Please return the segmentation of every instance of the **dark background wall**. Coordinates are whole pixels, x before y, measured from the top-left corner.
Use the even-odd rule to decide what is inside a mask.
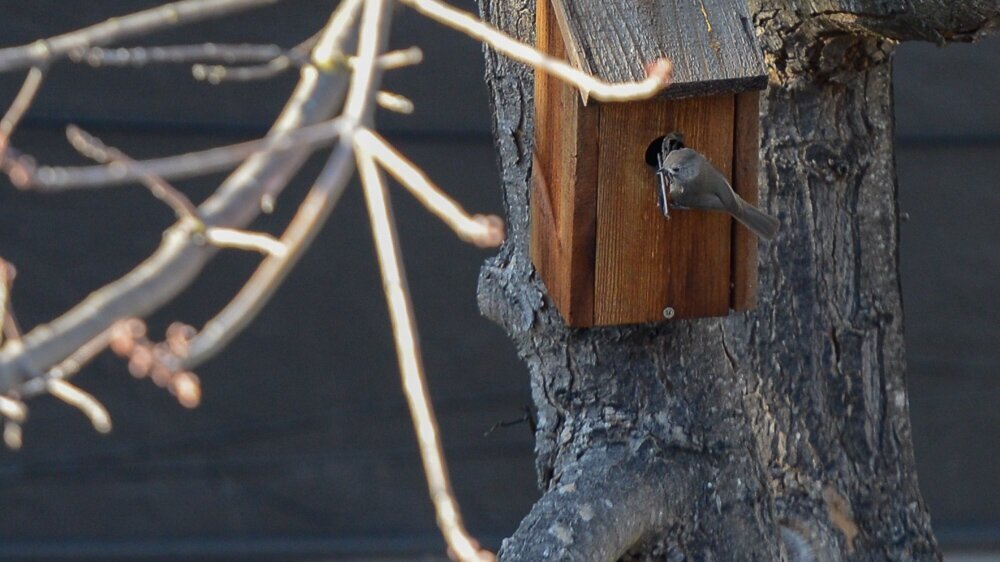
[[[257,322],[218,358],[202,368],[204,404],[189,412],[147,381],[134,381],[119,360],[104,354],[77,379],[108,406],[116,426],[111,436],[97,436],[77,412],[47,397],[33,401],[22,452],[0,451],[0,559],[79,557],[250,558],[402,556],[441,551],[401,393],[363,203],[352,188],[313,248]],[[997,288],[1000,136],[998,39],[971,46],[903,45],[896,60],[901,206],[911,217],[901,230],[911,406],[921,483],[942,542],[952,547],[997,544],[1000,533],[1000,410]],[[517,419],[530,402],[526,373],[500,329],[479,317],[475,303],[476,274],[486,253],[463,245],[399,189],[393,193],[425,348],[425,358],[458,493],[471,529],[493,546],[513,529],[535,498],[531,433],[524,423],[488,432],[497,421]],[[163,155],[261,135],[282,104],[295,77],[262,84],[211,86],[191,81],[188,69],[94,70],[64,64],[56,67],[14,144],[48,163],[83,162],[67,147],[61,129],[75,121],[136,156]],[[172,215],[138,187],[45,197],[17,192],[0,182],[0,254],[20,269],[13,302],[25,326],[47,321],[151,252]],[[479,45],[403,10],[397,19],[394,45],[419,44],[427,56],[422,67],[392,72],[386,87],[414,98],[418,111],[411,117],[380,115],[382,130],[471,211],[501,212]],[[299,0],[244,16],[157,35],[150,44],[213,41],[296,43],[320,27],[334,1]],[[2,44],[21,43],[154,4],[150,1],[56,2],[0,0]],[[180,299],[151,321],[156,331],[175,319],[198,325],[224,304],[258,262],[253,256],[227,251]],[[280,232],[322,160],[315,160],[259,228]],[[221,175],[180,184],[197,201],[209,194]],[[11,100],[23,76],[0,76],[0,100]]]

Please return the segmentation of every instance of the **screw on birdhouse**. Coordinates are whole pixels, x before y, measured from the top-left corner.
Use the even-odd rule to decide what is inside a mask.
[[[675,315],[675,310],[671,307],[666,307],[663,311],[663,317],[668,320],[672,319]]]

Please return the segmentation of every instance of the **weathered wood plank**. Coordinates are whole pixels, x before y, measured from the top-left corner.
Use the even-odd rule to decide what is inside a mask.
[[[531,256],[552,297],[568,325],[587,326],[593,324],[593,309],[597,166],[597,127],[598,109],[594,106],[584,107],[576,90],[543,73],[537,73],[535,82],[536,134],[532,195]],[[536,44],[546,52],[558,57],[565,57],[565,47],[549,4],[541,3],[536,15]]]
[[[755,206],[758,204],[758,188],[757,184],[759,160],[759,94],[755,91],[736,94],[733,169],[733,188],[743,199]],[[737,311],[751,309],[757,305],[757,238],[752,232],[734,220],[732,229],[733,241],[732,272],[732,309]]]
[[[609,81],[642,80],[645,76],[645,64],[667,55],[675,65],[673,84],[662,93],[664,97],[673,98],[760,89],[766,86],[766,72],[761,49],[756,40],[745,2],[728,0],[667,0],[645,1],[599,0],[550,0],[558,6],[554,9],[571,50],[568,58],[582,68]]]
[[[672,131],[683,132],[687,145],[700,151],[725,174],[731,177],[734,131],[734,95],[724,95],[680,100],[653,100],[637,103],[600,105],[601,115],[597,226],[597,258],[595,278],[595,324],[602,325],[662,321],[664,308],[672,307],[676,318],[727,315],[730,305],[731,219],[724,213],[673,210],[669,221],[662,216],[655,202],[653,170],[645,163],[645,153],[650,142]]]

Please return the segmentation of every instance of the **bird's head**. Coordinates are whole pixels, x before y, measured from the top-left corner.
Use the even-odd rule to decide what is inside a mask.
[[[686,148],[671,151],[667,156],[664,162],[663,169],[667,175],[671,183],[678,182],[676,183],[684,184],[695,179],[699,172],[701,156],[695,151],[691,149]]]

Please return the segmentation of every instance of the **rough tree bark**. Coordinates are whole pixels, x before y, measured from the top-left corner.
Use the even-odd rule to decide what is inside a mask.
[[[898,215],[894,166],[891,59],[898,40],[969,41],[999,24],[1000,6],[995,0],[942,1],[922,0],[750,0],[772,80],[761,105],[761,202],[783,222],[778,239],[760,247],[759,307],[754,311],[725,318],[585,330],[565,328],[534,273],[528,255],[528,190],[533,132],[531,71],[487,51],[487,71],[509,228],[508,243],[482,270],[479,289],[480,309],[506,329],[528,366],[538,415],[537,471],[544,494],[500,552],[500,560],[532,562],[543,560],[940,560],[940,555],[915,475],[904,374],[902,316],[898,270]],[[534,0],[479,0],[484,17],[516,37],[533,40]]]

